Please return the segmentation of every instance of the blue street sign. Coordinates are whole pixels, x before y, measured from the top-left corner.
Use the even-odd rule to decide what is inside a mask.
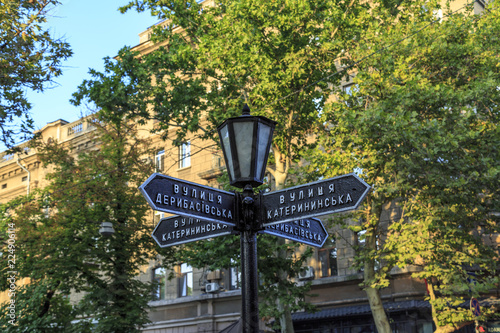
[[[168,247],[196,241],[231,234],[234,227],[225,224],[200,220],[191,217],[173,216],[172,217],[162,218],[151,235],[160,247]]]

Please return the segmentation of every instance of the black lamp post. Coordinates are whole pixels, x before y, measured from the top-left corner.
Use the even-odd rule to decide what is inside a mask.
[[[241,193],[237,193],[236,208],[236,228],[240,233],[241,262],[242,274],[242,310],[243,332],[250,333],[259,332],[258,301],[257,245],[256,234],[261,228],[261,221],[257,212],[260,199],[254,193],[253,188],[262,185],[276,122],[262,116],[251,116],[249,107],[245,104],[242,111],[242,116],[228,119],[218,127],[219,134],[231,185],[245,190]],[[254,204],[257,199],[258,203]]]

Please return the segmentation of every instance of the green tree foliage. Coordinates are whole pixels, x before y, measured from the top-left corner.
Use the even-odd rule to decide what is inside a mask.
[[[35,283],[26,284],[25,274],[19,273],[21,254],[18,234],[19,230],[17,226],[18,218],[12,214],[15,207],[22,207],[31,218],[41,216],[40,211],[32,210],[36,205],[29,204],[33,197],[19,197],[6,204],[2,205],[0,209],[1,219],[0,227],[1,237],[5,241],[2,246],[3,255],[0,257],[3,265],[0,289],[6,292],[7,302],[0,304],[0,326],[4,332],[17,332],[27,329],[32,332],[57,332],[56,328],[63,332],[68,328],[71,320],[75,314],[65,295],[56,292],[60,282],[43,277],[34,279]]]
[[[148,302],[151,297],[151,283],[140,281],[136,278],[141,268],[155,255],[150,235],[151,226],[144,221],[149,208],[136,188],[150,172],[151,167],[142,161],[148,143],[138,138],[134,124],[127,123],[122,117],[99,111],[90,125],[95,128],[93,142],[97,145],[77,155],[70,152],[72,148],[55,143],[40,144],[38,148],[44,166],[53,170],[47,177],[51,184],[21,205],[8,205],[9,209],[3,217],[2,223],[14,223],[16,227],[16,268],[18,272],[18,280],[28,277],[31,281],[26,290],[36,289],[33,295],[22,293],[22,300],[31,303],[18,312],[18,330],[23,331],[28,327],[45,332],[59,324],[57,332],[61,332],[68,325],[67,332],[136,332],[149,321],[147,316]],[[100,222],[113,222],[115,234],[107,238],[99,234]],[[73,308],[69,307],[63,296],[74,295],[81,292],[82,298]],[[80,317],[77,324],[69,325],[66,318],[69,313],[72,320],[77,313]],[[19,325],[32,322],[27,326]]]
[[[94,79],[83,83],[80,90],[99,95],[98,85],[114,81],[116,91],[137,98],[137,108],[122,108],[123,115],[140,119],[156,118],[159,131],[166,136],[170,129],[175,128],[176,143],[184,142],[187,133],[194,133],[205,139],[215,139],[215,127],[228,117],[240,114],[242,102],[249,104],[254,114],[266,116],[278,122],[273,148],[272,165],[269,169],[275,180],[277,189],[284,189],[292,166],[314,142],[308,140],[308,134],[317,134],[324,151],[311,166],[311,176],[333,176],[359,170],[375,190],[367,199],[367,209],[362,211],[365,246],[362,250],[366,288],[379,331],[387,333],[390,329],[377,289],[388,284],[384,277],[391,266],[375,271],[376,260],[385,250],[377,239],[382,230],[379,222],[383,206],[398,199],[410,200],[406,192],[413,188],[407,181],[409,170],[399,170],[400,156],[403,160],[413,155],[414,148],[405,151],[407,155],[393,155],[408,146],[405,136],[407,126],[399,121],[414,113],[405,111],[414,107],[416,114],[429,114],[416,101],[426,106],[418,79],[428,72],[420,67],[421,72],[412,82],[405,74],[397,76],[390,70],[373,70],[392,66],[400,72],[415,70],[413,63],[402,61],[408,58],[398,57],[390,45],[408,45],[398,41],[418,32],[434,19],[434,10],[439,7],[433,2],[377,1],[371,3],[354,1],[219,1],[215,7],[202,8],[201,4],[176,0],[168,2],[149,0],[137,0],[124,7],[124,11],[133,8],[151,13],[167,21],[153,29],[151,40],[158,44],[156,49],[140,57],[125,50],[120,54],[117,66],[102,74],[94,72]],[[325,103],[339,81],[341,65],[350,66],[359,72],[359,92],[344,97],[342,102],[325,107]],[[385,87],[391,83],[398,88],[395,100],[390,99]],[[364,91],[360,81],[363,75],[373,79]],[[289,317],[281,320],[282,330],[290,332]],[[387,113],[399,104],[404,116]],[[442,79],[441,88],[448,81],[437,71],[434,79]],[[409,59],[418,64],[419,55],[415,53]],[[280,281],[288,280],[291,275],[280,275]],[[453,52],[441,50],[444,59]],[[381,99],[387,101],[385,108],[379,107]],[[316,130],[323,124],[328,124],[324,131]],[[440,117],[428,116],[439,123]],[[407,51],[419,49],[409,45]],[[429,156],[419,161],[430,161]],[[448,106],[456,111],[452,103]],[[449,63],[446,67],[452,73]]]
[[[317,119],[317,115],[329,90],[326,82],[310,85],[328,75],[335,66],[334,61],[347,46],[335,37],[339,35],[354,36],[359,32],[357,13],[363,8],[352,3],[329,1],[293,1],[289,2],[249,1],[223,1],[212,7],[204,7],[200,4],[176,0],[168,3],[157,1],[135,1],[125,8],[134,7],[140,11],[149,10],[168,23],[154,28],[151,40],[159,45],[158,49],[142,57],[155,80],[155,88],[150,91],[151,110],[162,120],[160,126],[165,130],[172,124],[186,123],[177,133],[180,142],[188,131],[193,132],[203,128],[203,138],[213,139],[216,126],[230,116],[240,115],[243,100],[249,105],[253,114],[266,116],[279,122],[274,142],[284,156],[295,156],[299,148],[307,143],[304,133],[310,133]]]
[[[388,30],[373,25],[367,31],[365,42],[346,57],[346,64],[355,64],[354,86],[325,108],[323,115],[325,123],[324,132],[319,135],[323,151],[316,151],[311,168],[323,175],[357,171],[373,188],[364,208],[357,213],[362,222],[354,231],[364,230],[365,244],[358,259],[365,268],[365,287],[367,291],[388,285],[387,273],[392,266],[417,265],[422,269],[412,276],[427,280],[434,321],[439,332],[451,332],[474,320],[467,304],[471,296],[479,296],[498,284],[498,253],[490,246],[489,235],[499,234],[498,216],[491,213],[499,211],[499,172],[500,132],[499,128],[500,76],[498,68],[500,13],[497,2],[492,2],[481,15],[471,15],[472,7],[467,7],[453,13],[443,8],[444,20],[437,20],[437,7],[430,1],[412,11],[413,15],[402,15],[404,24],[395,24]],[[403,208],[404,217],[385,229],[380,220],[383,207],[395,202]],[[378,270],[373,269],[376,258],[385,264]],[[422,19],[428,19],[428,24],[422,24]]]
[[[19,332],[26,331],[39,333],[44,332],[74,332],[74,326],[70,321],[75,318],[76,313],[70,304],[68,298],[61,294],[55,292],[57,288],[50,279],[43,279],[31,284],[20,286],[10,300],[14,300],[14,303],[3,303],[0,308],[0,312],[2,316],[0,323],[3,332]]]
[[[60,2],[53,0],[6,0],[1,2],[0,11],[0,140],[9,148],[15,145],[16,138],[23,140],[32,136],[33,124],[29,112],[31,106],[25,95],[26,90],[41,92],[47,83],[51,82],[53,78],[61,74],[61,61],[67,59],[72,53],[67,43],[53,38],[43,25],[50,10]],[[15,123],[19,118],[23,118],[20,123]]]

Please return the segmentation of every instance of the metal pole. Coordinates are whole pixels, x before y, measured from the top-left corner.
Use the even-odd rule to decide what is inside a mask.
[[[242,276],[242,311],[243,333],[259,333],[258,297],[258,283],[257,260],[257,239],[256,235],[258,228],[259,221],[255,220],[255,203],[253,189],[250,185],[247,185],[239,198],[241,201],[240,210],[242,223],[239,227],[240,231],[240,248]]]
[[[241,232],[240,239],[242,261],[242,309],[243,331],[245,333],[255,333],[259,332],[258,299],[258,284],[257,261],[257,240],[255,232],[249,230]]]

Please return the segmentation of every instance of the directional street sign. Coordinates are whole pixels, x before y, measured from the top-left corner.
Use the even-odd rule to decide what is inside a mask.
[[[280,223],[287,222],[344,211],[356,209],[367,194],[371,187],[354,173],[306,184],[274,192],[264,194],[263,199],[264,221],[263,226],[268,226]]]
[[[139,188],[153,209],[160,211],[182,215],[162,219],[153,232],[152,236],[161,247],[171,246],[232,233],[235,223],[235,194],[230,192],[208,187],[160,174],[154,172]],[[263,195],[260,209],[264,217],[261,232],[296,241],[321,248],[329,235],[319,219],[312,217],[356,209],[371,187],[354,174],[349,174],[269,193]]]
[[[235,197],[234,193],[229,192],[193,183],[164,175],[157,173],[153,173],[139,188],[151,207],[155,210],[176,214],[188,217],[199,218],[211,222],[217,222],[230,225],[235,225],[234,217],[235,219],[234,205]]]
[[[159,246],[163,248],[215,237],[227,235],[233,233],[233,227],[226,224],[206,221],[190,217],[176,216],[162,218],[153,231],[152,236]],[[316,247],[322,247],[328,236],[328,234],[320,220],[315,218],[305,219],[268,226],[260,232],[299,242]]]
[[[315,218],[308,219],[304,219],[270,225],[260,232],[303,243],[312,246],[321,248],[328,237],[328,234],[321,221]]]
[[[190,217],[174,216],[161,219],[151,235],[161,248],[163,248],[209,238],[231,234],[233,227],[226,224],[219,223],[200,220]]]

